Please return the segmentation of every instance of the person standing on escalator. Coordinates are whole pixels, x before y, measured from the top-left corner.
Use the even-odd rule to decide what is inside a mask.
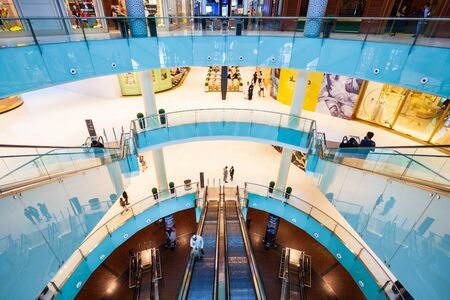
[[[203,239],[200,235],[194,234],[191,238],[190,243],[190,247],[191,247],[195,257],[198,258],[199,258],[203,257],[204,253],[203,246],[204,248],[204,243]]]

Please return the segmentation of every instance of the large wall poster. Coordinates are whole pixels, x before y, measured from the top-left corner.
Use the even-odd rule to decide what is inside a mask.
[[[330,74],[325,74],[323,78],[321,89],[319,94],[319,98],[316,110],[318,112],[345,119],[350,119],[362,85],[363,80],[345,76]]]

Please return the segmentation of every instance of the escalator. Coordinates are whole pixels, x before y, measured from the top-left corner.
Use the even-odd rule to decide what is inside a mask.
[[[198,227],[197,234],[202,236],[204,243],[204,256],[200,259],[195,259],[193,253],[191,253],[185,272],[179,294],[177,299],[213,299],[214,293],[216,270],[216,254],[219,208],[219,188],[208,188],[205,194],[206,206],[204,210]]]
[[[255,291],[252,280],[252,275],[249,266],[241,230],[237,210],[236,201],[226,201],[226,229],[227,237],[228,271],[229,280],[230,298],[233,299],[256,299]]]
[[[265,299],[265,295],[253,255],[249,238],[243,217],[239,207],[239,192],[238,188],[224,188],[225,202],[226,243],[228,290],[229,299]]]
[[[159,250],[155,248],[151,248],[131,255],[130,259],[129,276],[129,287],[134,289],[133,298],[135,300],[155,300],[159,299],[158,280],[162,278],[161,265]]]
[[[296,299],[303,300],[307,300],[307,288],[311,287],[311,257],[305,254],[305,252],[289,248],[284,248],[282,252],[279,275],[279,278],[283,280],[281,295],[281,300]]]

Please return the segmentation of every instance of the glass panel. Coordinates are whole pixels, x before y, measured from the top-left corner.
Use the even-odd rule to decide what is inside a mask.
[[[405,102],[401,108],[398,118],[393,128],[397,130],[425,141],[428,140],[435,127],[436,127],[445,109],[443,98],[415,91],[410,91],[405,97]]]
[[[450,197],[436,195],[433,199],[430,206],[426,209],[424,213],[417,221],[390,261],[390,265],[410,293],[417,299],[445,299],[450,292],[450,277],[447,275],[450,267],[450,228],[448,225],[448,212],[450,209]]]
[[[446,115],[443,116],[443,119],[441,119],[441,123],[437,129],[436,133],[433,137],[431,142],[435,144],[444,145],[449,145],[450,143],[450,109],[448,109]],[[448,107],[450,103],[450,99],[446,99],[443,103],[445,104],[442,104]]]
[[[356,117],[387,127],[391,127],[394,121],[399,108],[405,95],[408,91],[407,89],[391,85],[370,81],[367,85],[367,87]]]

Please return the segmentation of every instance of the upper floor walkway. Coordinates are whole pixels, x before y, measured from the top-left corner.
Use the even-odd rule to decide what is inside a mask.
[[[306,18],[257,18],[235,17],[225,18],[183,17],[139,19],[113,18],[113,22],[118,28],[104,26],[100,28],[94,25],[101,19],[47,18],[3,19],[1,21],[16,21],[22,24],[22,31],[1,33],[0,38],[0,62],[4,67],[0,77],[0,97],[91,77],[157,68],[166,68],[178,66],[206,66],[219,65],[258,66],[322,71],[326,73],[339,74],[397,85],[445,97],[450,97],[450,76],[443,67],[450,63],[449,41],[445,33],[449,23],[448,19],[419,19],[359,18],[337,18],[310,19],[323,29],[318,37],[307,37],[303,32]],[[395,22],[415,23],[416,30],[396,33],[394,29]],[[131,37],[130,29],[137,24],[150,28],[143,37]],[[349,21],[359,21],[357,29],[347,32],[341,28]]]

